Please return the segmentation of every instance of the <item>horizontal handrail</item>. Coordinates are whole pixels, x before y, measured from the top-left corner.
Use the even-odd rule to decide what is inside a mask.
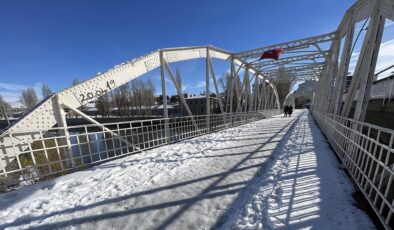
[[[109,129],[90,124],[65,127],[55,127],[51,129],[32,132],[9,132],[10,137],[16,138],[20,135],[35,135],[34,141],[25,143],[21,140],[17,143],[0,141],[0,191],[18,186],[20,182],[30,183],[51,178],[98,164],[107,161],[167,144],[217,131],[262,119],[281,113],[277,109],[246,113],[230,113],[194,116],[195,123],[194,125],[190,116],[171,118],[166,118],[110,123],[102,124]],[[7,153],[11,149],[18,154],[13,155]],[[209,128],[206,124],[209,117]]]
[[[385,228],[390,229],[394,222],[392,216],[394,212],[394,186],[393,182],[394,176],[394,151],[393,147],[394,131],[389,129],[385,128],[333,114],[324,114],[317,111],[313,111],[314,118],[345,167],[367,200]]]

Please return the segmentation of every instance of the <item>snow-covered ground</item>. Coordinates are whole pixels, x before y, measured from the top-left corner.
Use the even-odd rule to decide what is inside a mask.
[[[52,229],[56,228],[75,229],[217,229],[304,228],[327,229],[371,229],[373,226],[367,215],[355,207],[351,195],[353,189],[344,172],[338,169],[338,163],[311,117],[305,111],[295,111],[295,116],[289,118],[277,117],[259,121],[223,131],[150,150],[140,154],[127,157],[106,163],[93,168],[26,187],[0,196],[0,229],[21,229],[25,228]]]

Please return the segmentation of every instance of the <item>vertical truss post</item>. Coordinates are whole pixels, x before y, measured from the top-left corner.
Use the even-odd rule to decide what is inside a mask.
[[[230,77],[231,81],[230,88],[230,96],[229,100],[230,104],[230,112],[232,115],[233,111],[233,98],[234,94],[233,94],[234,89],[235,75],[235,71],[234,60],[232,56],[231,59],[231,73]],[[230,119],[230,123],[232,123],[233,122],[233,118],[231,114]]]
[[[254,105],[256,102],[257,86],[258,78],[257,73],[258,75],[257,71],[254,76],[255,77],[253,86],[253,90],[252,95],[253,93],[251,100],[252,100],[249,108],[249,112],[253,111],[254,107],[255,109]]]
[[[271,95],[270,108],[274,109],[275,108],[275,104],[274,106],[275,102],[275,98],[276,98],[275,92],[273,89]]]
[[[344,90],[347,80],[347,74],[349,66],[350,60],[352,43],[354,35],[354,24],[353,17],[350,18],[348,22],[348,28],[344,45],[340,64],[338,73],[337,75],[336,86],[334,94],[335,95],[334,102],[334,114],[339,115],[342,104],[342,99]]]
[[[378,0],[375,6],[372,17],[371,24],[368,28],[367,35],[370,35],[367,38],[366,52],[365,57],[362,64],[364,66],[363,71],[359,72],[360,76],[360,83],[358,96],[355,110],[354,119],[359,121],[363,121],[367,110],[368,104],[370,98],[371,90],[374,78],[374,74],[381,42],[384,29],[385,19],[380,13],[380,1]]]
[[[374,2],[375,3],[370,22],[363,43],[356,66],[353,76],[351,84],[348,91],[346,100],[342,111],[341,112],[341,116],[349,117],[350,113],[357,91],[358,91],[358,98],[362,97],[362,101],[357,100],[356,111],[354,115],[354,119],[359,120],[361,117],[361,106],[364,99],[365,87],[367,86],[369,71],[370,73],[372,63],[374,65],[371,69],[375,69],[376,61],[372,61],[374,54],[374,49],[377,39],[380,44],[379,33],[379,26],[382,22],[382,20],[384,24],[384,18],[381,17],[380,12],[380,0]]]
[[[264,86],[265,84],[265,80],[260,80],[261,83],[259,85],[260,93],[259,95],[257,109],[258,111],[262,109],[262,105],[264,96],[265,89],[266,90]]]
[[[274,101],[274,103],[275,101],[278,108],[276,109],[280,110],[281,108],[279,97],[279,95],[275,84],[271,82],[270,85],[273,91],[273,93],[275,97]],[[272,110],[273,109],[275,108],[273,104]]]
[[[267,105],[268,109],[272,109],[272,105],[271,105],[273,93],[271,92],[273,91],[271,87],[267,93],[268,93],[267,101]]]
[[[255,101],[254,106],[254,111],[258,111],[259,100],[260,98],[260,93],[261,89],[260,84],[261,79],[257,76],[256,77],[255,85],[256,83]]]
[[[245,88],[244,95],[244,99],[243,110],[241,111],[246,112],[247,112],[248,105],[249,107],[250,105],[250,96],[249,98],[250,91],[250,87],[249,72],[249,68],[250,67],[246,66],[244,76]]]
[[[267,102],[267,94],[266,96],[267,88],[267,82],[266,84],[265,80],[263,80],[262,89],[262,93],[260,105],[260,110],[264,110],[265,109],[265,105],[264,107],[266,100]]]
[[[269,106],[269,102],[268,104],[269,100],[269,95],[271,88],[269,87],[267,87],[267,89],[265,93],[265,100],[264,109],[270,109]]]
[[[238,76],[238,73],[236,73],[234,77],[235,81],[236,98],[237,100],[236,99],[237,104],[236,105],[236,113],[238,113],[241,106],[241,98],[240,91],[241,89],[242,90],[243,86],[243,83],[242,85],[240,90],[239,87],[239,84],[237,84],[241,81],[240,80]]]
[[[213,67],[212,61],[210,55],[208,59],[208,60],[210,72],[211,72],[212,77],[215,89],[216,94],[220,109],[221,113],[224,113],[224,107],[222,99],[220,95],[217,82],[215,73]]]
[[[163,109],[165,121],[165,138],[168,143],[170,135],[169,128],[168,112],[167,103],[166,86],[165,79],[164,66],[164,62],[163,51],[160,51],[159,55],[160,57],[160,66],[161,82],[163,101]]]
[[[322,105],[325,104],[320,102],[326,99],[323,97],[325,97],[326,89],[329,88],[325,85],[327,84],[328,72],[327,70],[329,65],[329,61],[327,59],[326,62],[323,68],[321,80],[320,78],[318,83],[319,85],[318,90],[319,88],[319,90],[314,101],[315,102],[319,101],[320,103],[315,105],[316,110],[321,111],[322,111],[324,106]]]
[[[331,44],[329,53],[326,57],[326,63],[323,76],[322,79],[325,83],[322,92],[321,92],[324,98],[324,99],[321,104],[322,104],[321,107],[323,112],[329,112],[331,105],[330,100],[331,102],[332,89],[333,87],[335,74],[337,71],[338,58],[339,48],[338,36],[336,36],[333,40]]]
[[[228,114],[230,111],[230,96],[232,89],[232,79],[231,74],[230,72],[230,76],[231,77],[227,78],[227,72],[226,75],[227,88],[226,97],[226,109],[225,109]],[[230,65],[230,70],[231,68],[231,63]]]
[[[328,56],[330,65],[328,72],[329,81],[327,93],[327,100],[325,101],[326,105],[325,104],[325,109],[328,113],[332,113],[334,109],[334,103],[333,103],[335,95],[333,94],[334,88],[334,83],[338,78],[338,74],[337,76],[338,70],[338,59],[340,47],[339,37],[337,36],[332,42],[332,53]]]
[[[206,91],[205,89],[206,93],[205,92],[206,96],[206,132],[209,132],[210,130],[210,92],[209,85],[210,87],[209,69],[209,62],[210,56],[209,47],[207,47],[206,50]]]
[[[61,138],[62,145],[66,146],[66,148],[63,148],[64,153],[68,168],[74,168],[75,166],[75,162],[74,162],[72,149],[69,132],[68,133],[68,128],[66,120],[66,115],[64,110],[61,105],[58,95],[55,95],[52,99],[51,98],[52,102],[54,114],[58,127],[61,127],[60,131],[60,135],[64,137]]]
[[[237,86],[237,93],[238,91],[237,96],[237,107],[236,111],[237,113],[241,110],[242,112],[242,106],[244,105],[243,101],[245,96],[244,93],[245,95],[244,85],[245,87],[245,75],[244,77],[241,85],[241,89],[238,88],[238,83]],[[237,76],[237,83],[239,78]]]

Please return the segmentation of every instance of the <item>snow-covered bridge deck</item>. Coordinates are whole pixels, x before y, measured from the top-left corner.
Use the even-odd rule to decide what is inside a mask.
[[[292,118],[277,117],[263,120],[154,149],[103,164],[90,169],[36,184],[0,196],[0,229],[38,228],[51,229],[55,228],[92,229],[204,229],[213,228],[218,229],[307,228],[330,229],[369,229],[374,227],[367,215],[353,205],[354,201],[351,196],[353,189],[345,173],[338,168],[339,164],[312,118],[307,111],[296,111]]]

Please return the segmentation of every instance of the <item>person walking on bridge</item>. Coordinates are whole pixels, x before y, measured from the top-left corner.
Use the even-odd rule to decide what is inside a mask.
[[[286,104],[284,107],[284,117],[287,117],[289,108]]]
[[[287,112],[289,116],[290,117],[291,117],[293,110],[293,108],[291,104],[289,107],[288,105],[288,111]]]

